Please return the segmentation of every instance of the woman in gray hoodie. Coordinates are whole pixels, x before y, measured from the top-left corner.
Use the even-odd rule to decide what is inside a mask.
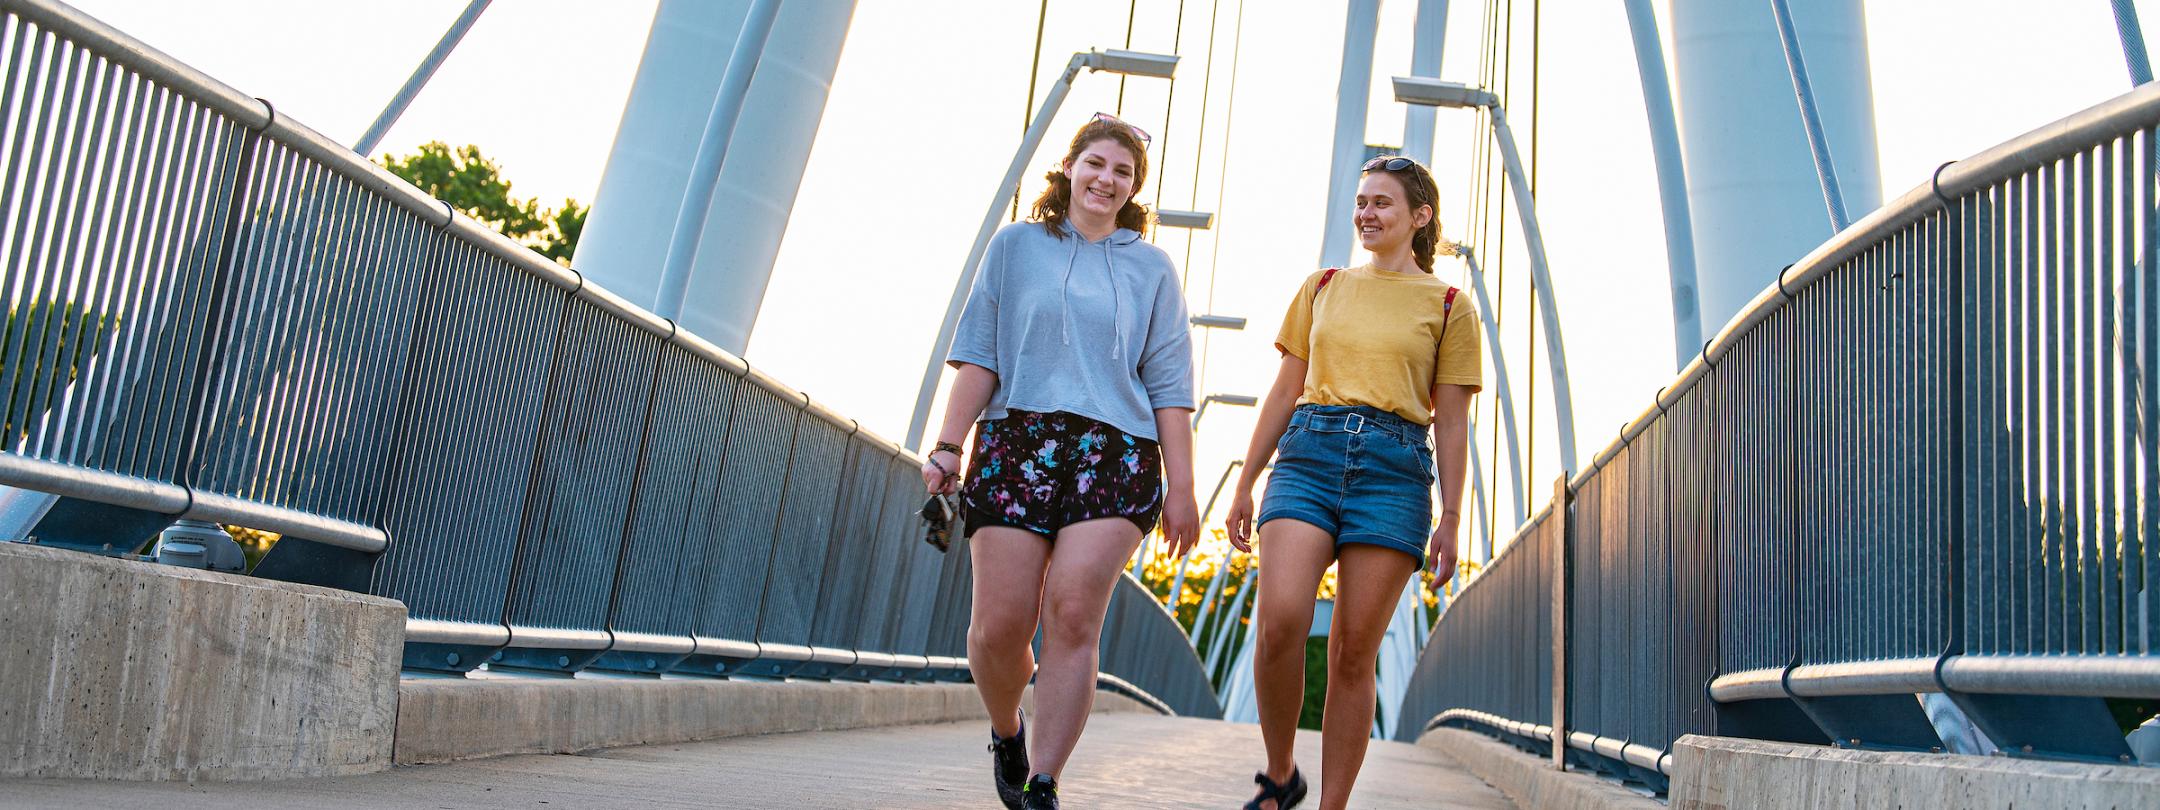
[[[1166,253],[1142,239],[1151,214],[1132,199],[1146,178],[1146,134],[1121,120],[1100,113],[1079,131],[1026,222],[1008,225],[994,236],[983,258],[947,361],[957,370],[936,445],[922,468],[931,492],[959,493],[974,566],[973,609],[968,637],[969,666],[992,721],[993,779],[1008,808],[1055,808],[1058,777],[1085,725],[1096,686],[1098,640],[1110,595],[1126,563],[1159,518],[1170,553],[1183,555],[1197,539],[1190,419],[1194,404],[1187,316],[1176,272]],[[1035,682],[1035,744],[1030,758],[1019,701],[1032,675]],[[961,444],[974,426],[973,452],[962,476]],[[1044,639],[1039,669],[1030,646],[1039,624]]]

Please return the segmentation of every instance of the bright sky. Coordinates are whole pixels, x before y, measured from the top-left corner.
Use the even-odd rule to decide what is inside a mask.
[[[748,357],[750,361],[889,438],[903,437],[922,366],[975,227],[1023,127],[1038,4],[1003,0],[861,0]],[[1124,116],[1156,135],[1158,177],[1143,201],[1217,212],[1217,228],[1192,240],[1172,229],[1157,240],[1186,269],[1192,310],[1249,317],[1248,331],[1212,334],[1205,342],[1203,392],[1262,394],[1278,361],[1270,343],[1288,296],[1317,259],[1343,15],[1340,3],[1251,2],[1238,28],[1239,0],[1139,0],[1131,47],[1184,55],[1176,84],[1135,78],[1124,85]],[[1580,454],[1586,460],[1670,378],[1672,354],[1662,232],[1633,56],[1620,3],[1556,2],[1544,17],[1538,127],[1539,202],[1573,369]],[[1923,182],[1934,168],[2129,89],[2108,2],[2051,2],[2044,13],[2017,0],[1878,0],[1866,8],[1885,199]],[[382,145],[400,154],[429,139],[482,145],[526,197],[592,200],[653,13],[653,0],[506,0],[493,6]],[[274,0],[75,0],[75,5],[340,140],[353,141],[464,6],[463,0],[378,0],[367,4]],[[1126,3],[1054,0],[1042,44],[1044,87],[1073,51],[1124,45]],[[1400,143],[1403,114],[1383,88],[1387,76],[1408,72],[1411,0],[1383,4],[1368,142]],[[1463,234],[1472,118],[1442,111],[1435,160],[1447,231]],[[1250,437],[1252,409],[1210,409],[1198,441],[1201,496]],[[1118,110],[1119,81],[1108,75],[1083,75],[1034,165],[1047,169],[1071,131],[1092,112]],[[1443,78],[1475,78],[1484,2],[1452,2]],[[1500,281],[1509,363],[1519,386],[1530,376],[1520,271]],[[1560,468],[1551,454],[1550,394],[1539,384],[1531,493],[1547,493]],[[1515,2],[1517,87],[1527,87],[1531,2]],[[1532,117],[1520,88],[1509,112],[1527,151]],[[2136,3],[2147,27],[2160,24],[2160,0]],[[1460,269],[1443,263],[1442,278],[1460,280]]]

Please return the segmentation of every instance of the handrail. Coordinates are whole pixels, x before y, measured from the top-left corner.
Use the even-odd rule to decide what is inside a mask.
[[[1744,307],[1566,486],[1566,532],[1555,539],[1542,519],[1524,523],[1511,543],[1543,550],[1499,556],[1460,590],[1437,626],[1409,699],[1436,721],[1483,727],[1535,748],[1534,721],[1552,717],[1548,698],[1514,684],[1552,680],[1542,601],[1551,602],[1554,541],[1568,557],[1566,702],[1570,748],[1593,755],[1578,761],[1659,786],[1663,751],[1683,732],[1795,735],[1871,747],[1942,748],[1912,694],[1942,693],[1995,744],[2037,756],[2114,759],[2129,754],[2095,698],[2160,697],[2160,592],[2144,578],[2159,570],[2160,431],[2142,415],[2155,411],[2155,309],[2160,223],[2151,178],[2160,168],[2160,86],[2147,85],[1959,161],[1809,252]],[[1799,707],[1783,715],[1752,707],[1765,701]]]
[[[919,457],[733,354],[470,219],[317,131],[73,8],[52,0],[0,0],[0,209],[0,274],[25,291],[0,327],[0,418],[17,442],[0,452],[0,482],[149,516],[183,515],[285,533],[255,574],[390,596],[408,604],[406,666],[459,671],[481,666],[862,679],[963,679],[971,571],[963,537],[950,555],[921,542]],[[1220,716],[1197,659],[1173,618],[1135,585],[1122,585],[1104,651],[1104,684],[1165,711]]]

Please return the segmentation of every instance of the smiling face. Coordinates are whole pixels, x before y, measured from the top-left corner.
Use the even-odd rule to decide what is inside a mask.
[[[1064,165],[1064,171],[1071,183],[1070,213],[1096,222],[1105,223],[1114,222],[1117,215],[1134,193],[1137,174],[1137,159],[1127,147],[1110,138],[1099,138],[1086,145]]]
[[[1362,247],[1376,255],[1406,248],[1416,232],[1432,219],[1433,212],[1430,206],[1412,205],[1401,181],[1391,173],[1375,170],[1364,175],[1358,186],[1353,220]]]

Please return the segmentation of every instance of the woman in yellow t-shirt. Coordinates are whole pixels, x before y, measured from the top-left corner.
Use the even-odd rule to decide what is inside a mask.
[[[1304,798],[1307,784],[1293,761],[1294,737],[1303,697],[1304,654],[1319,583],[1330,564],[1338,566],[1338,586],[1329,638],[1329,674],[1322,730],[1322,808],[1344,808],[1363,760],[1375,708],[1375,666],[1381,640],[1403,589],[1424,563],[1444,577],[1453,570],[1466,454],[1468,403],[1481,384],[1479,345],[1471,306],[1431,273],[1436,253],[1454,251],[1441,240],[1436,219],[1437,186],[1426,168],[1409,158],[1379,157],[1364,166],[1354,220],[1362,246],[1374,256],[1367,266],[1313,273],[1291,301],[1275,346],[1283,353],[1280,370],[1260,412],[1228,519],[1229,540],[1240,550],[1250,550],[1255,523],[1261,539],[1255,680],[1268,767],[1255,778],[1261,790],[1247,808],[1288,810]],[[1256,521],[1252,492],[1258,473],[1279,453]],[[1436,458],[1442,510],[1435,528],[1431,500]]]

